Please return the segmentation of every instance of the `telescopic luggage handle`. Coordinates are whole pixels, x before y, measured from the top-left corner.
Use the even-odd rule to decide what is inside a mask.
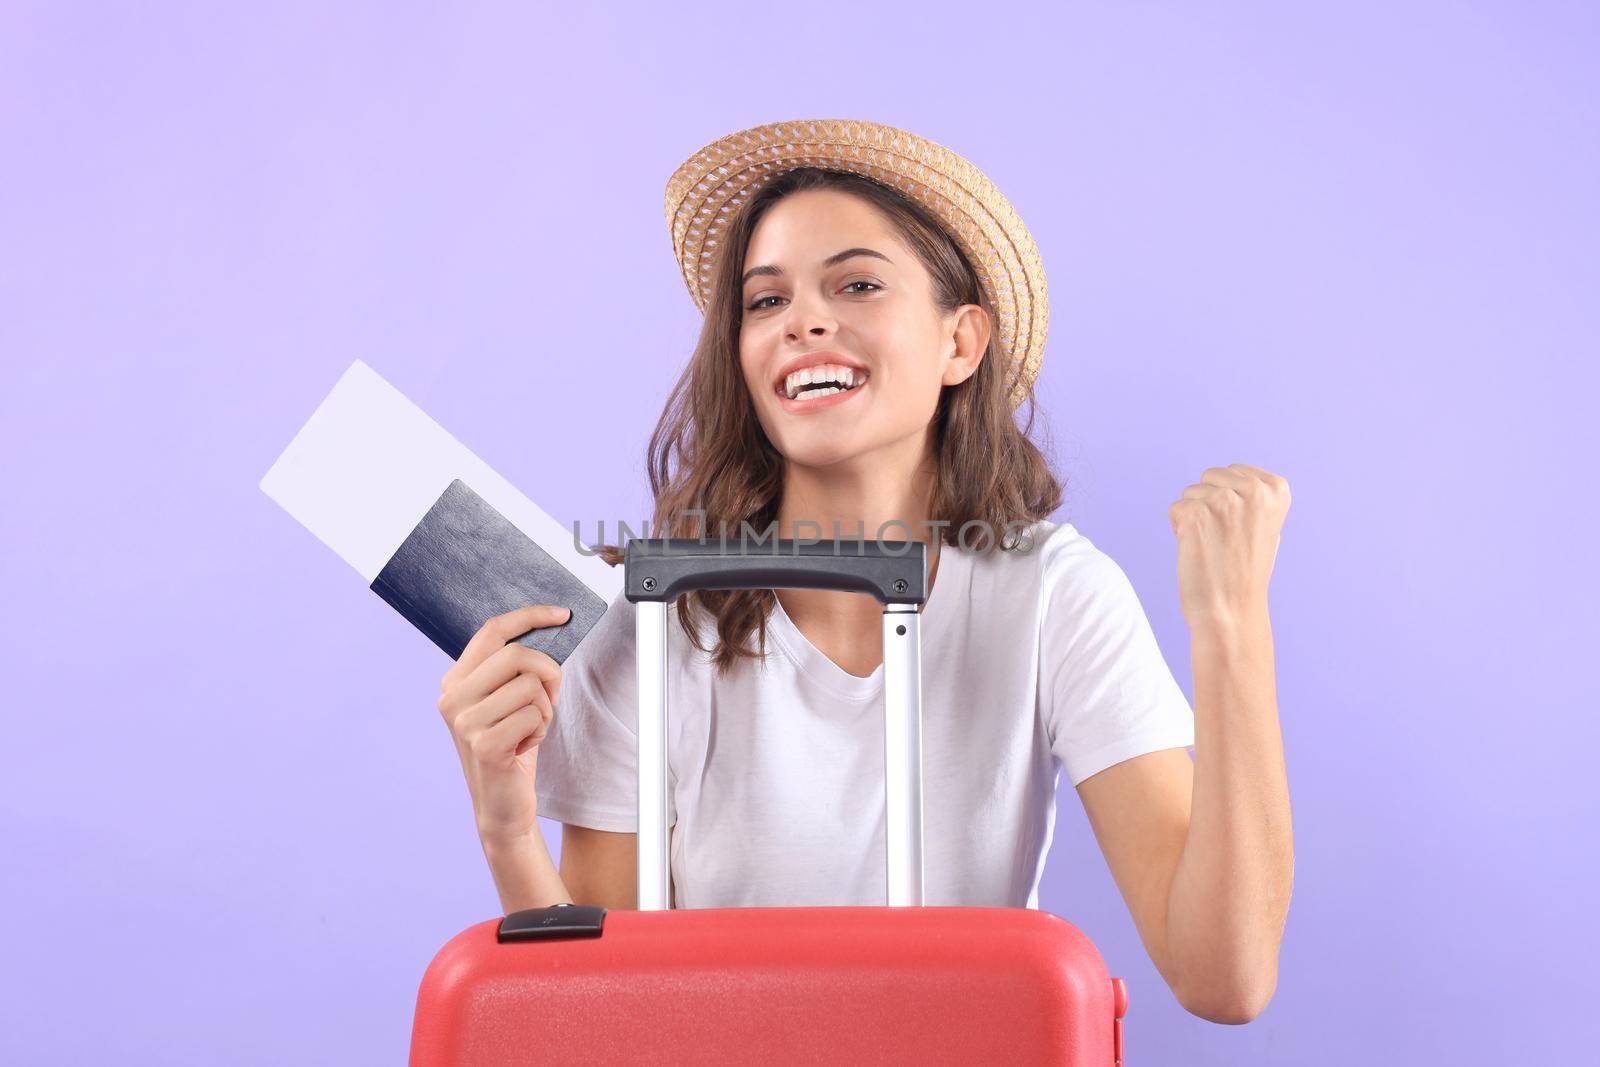
[[[884,604],[882,633],[884,674],[887,902],[891,907],[923,904],[923,871],[920,636],[918,607],[927,600],[926,544],[914,541],[857,540],[825,542],[790,540],[724,542],[685,538],[629,539],[625,559],[625,597],[637,606],[636,631],[639,708],[638,723],[638,910],[665,910],[670,907],[667,808],[667,605],[683,593],[715,589],[810,588],[869,593]]]

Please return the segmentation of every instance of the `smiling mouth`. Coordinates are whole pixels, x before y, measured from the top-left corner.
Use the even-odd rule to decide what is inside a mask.
[[[848,405],[857,393],[861,392],[865,383],[861,382],[848,389],[826,387],[822,389],[801,391],[798,396],[791,398],[780,391],[778,394],[780,408],[787,414],[797,416],[824,413],[842,405]]]

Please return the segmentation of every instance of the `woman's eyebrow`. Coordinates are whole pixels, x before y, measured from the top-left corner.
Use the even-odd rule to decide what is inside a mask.
[[[889,257],[873,249],[862,247],[853,247],[831,255],[822,261],[822,267],[831,267],[851,257],[862,255],[876,257],[892,264]],[[770,265],[762,265],[749,269],[743,277],[742,284],[747,284],[753,277],[761,275],[779,276],[785,273],[781,267]]]

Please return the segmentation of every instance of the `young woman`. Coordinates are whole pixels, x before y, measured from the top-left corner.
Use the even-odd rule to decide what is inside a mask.
[[[1033,906],[1053,831],[1058,773],[1066,768],[1152,960],[1189,1011],[1216,1021],[1247,1022],[1271,999],[1293,868],[1288,798],[1275,703],[1265,590],[1289,496],[1282,478],[1242,464],[1212,469],[1168,511],[1179,545],[1180,594],[1191,629],[1196,698],[1193,712],[1163,659],[1135,592],[1119,566],[1068,523],[1051,523],[1061,486],[1012,411],[1030,398],[1047,324],[1043,271],[1025,226],[981,172],[948,150],[896,129],[857,122],[774,124],[726,137],[691,157],[668,184],[668,215],[686,282],[707,316],[701,338],[649,445],[655,535],[737,538],[744,529],[790,538],[914,538],[928,545],[930,592],[922,613],[925,900],[928,905]],[[692,593],[670,609],[682,634],[669,643],[670,863],[675,907],[885,903],[881,605],[867,594],[791,589]],[[461,753],[486,854],[507,912],[565,901],[634,907],[637,707],[633,606],[620,596],[564,667],[511,639],[566,618],[563,608],[535,605],[489,621],[443,680],[440,705]],[[537,826],[539,813],[565,824],[559,873]]]

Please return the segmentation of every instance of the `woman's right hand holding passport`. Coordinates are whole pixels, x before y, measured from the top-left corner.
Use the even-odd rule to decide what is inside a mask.
[[[570,609],[550,605],[530,605],[489,619],[472,637],[454,666],[442,677],[439,707],[456,745],[471,794],[480,835],[486,842],[515,840],[537,834],[537,802],[535,780],[538,747],[547,734],[561,687],[561,666],[546,653],[510,642],[534,629],[561,625],[570,619]]]

